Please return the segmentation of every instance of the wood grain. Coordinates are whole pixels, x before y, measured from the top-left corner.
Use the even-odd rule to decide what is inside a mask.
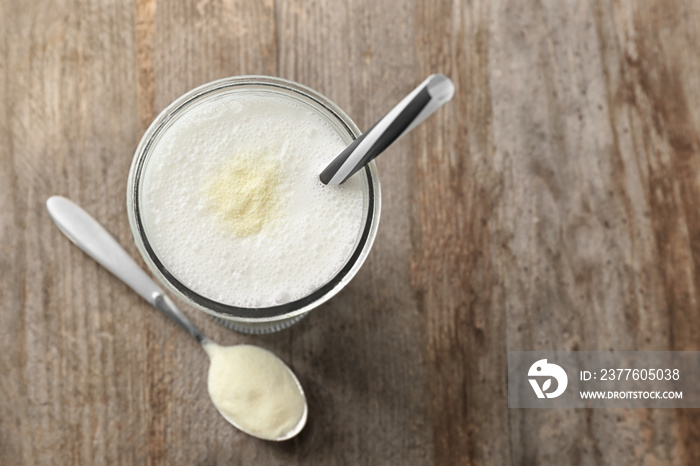
[[[700,416],[697,410],[508,410],[506,396],[507,350],[700,350],[700,29],[700,5],[691,1],[663,2],[414,1],[309,2],[229,0],[101,2],[90,0],[0,1],[0,303],[0,464],[582,464],[699,465]],[[190,308],[185,311],[209,336],[225,344],[251,342],[273,350],[292,365],[307,390],[312,417],[300,437],[280,445],[257,441],[231,429],[210,404],[205,387],[206,357],[187,336],[70,244],[49,221],[43,203],[53,193],[70,197],[96,216],[135,258],[124,199],[128,167],[141,134],[158,112],[183,92],[213,79],[242,74],[274,74],[315,88],[340,105],[364,129],[433,71],[450,75],[457,85],[456,99],[378,160],[383,190],[382,221],[373,252],[355,280],[338,296],[288,331],[258,338],[233,334]]]

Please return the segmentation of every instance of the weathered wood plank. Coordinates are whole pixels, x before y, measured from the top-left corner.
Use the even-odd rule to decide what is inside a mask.
[[[424,2],[416,9],[418,54],[421,73],[442,72],[455,78],[457,97],[444,111],[417,130],[413,140],[416,147],[411,217],[413,245],[412,264],[413,291],[427,330],[427,352],[430,363],[426,395],[432,400],[431,423],[436,464],[506,464],[511,460],[507,443],[509,430],[505,391],[506,313],[502,306],[503,293],[500,289],[497,254],[500,244],[494,241],[490,226],[495,222],[495,207],[503,182],[495,171],[492,117],[492,94],[489,78],[490,47],[489,28],[491,14],[488,2]]]

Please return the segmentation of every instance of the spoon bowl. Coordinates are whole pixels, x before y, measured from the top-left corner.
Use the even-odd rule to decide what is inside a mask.
[[[303,398],[304,402],[302,414],[297,423],[283,434],[275,436],[271,436],[261,435],[260,433],[252,434],[258,438],[271,441],[283,441],[288,440],[296,436],[304,427],[306,423],[308,415],[308,404],[301,384],[292,370],[279,358],[271,352],[264,350],[278,361],[284,368],[293,381],[295,386]],[[213,404],[222,417],[238,429],[248,433],[249,431],[233,417],[228,415],[215,401]],[[211,401],[214,401],[213,396]]]

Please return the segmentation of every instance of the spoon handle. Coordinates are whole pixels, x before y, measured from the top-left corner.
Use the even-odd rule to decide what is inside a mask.
[[[331,162],[321,173],[319,178],[323,184],[337,185],[342,183],[377,156],[433,113],[454,96],[454,86],[452,82],[447,76],[440,74],[434,74],[429,77],[402,100],[388,113],[368,130],[356,139],[336,157]]]
[[[51,196],[46,203],[47,209],[51,218],[62,233],[66,236],[77,246],[136,292],[144,299],[180,325],[198,341],[203,344],[208,341],[206,337],[176,306],[170,298],[166,296],[162,290],[137,264],[119,244],[104,228],[101,224],[80,207],[71,201],[61,196]]]

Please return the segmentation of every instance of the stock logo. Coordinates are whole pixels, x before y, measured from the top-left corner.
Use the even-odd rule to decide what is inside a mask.
[[[560,366],[551,363],[547,363],[547,359],[542,359],[535,362],[530,368],[528,372],[528,379],[535,393],[538,398],[555,398],[561,395],[565,390],[568,384],[568,377],[566,373]],[[552,379],[555,379],[557,383],[555,390],[551,391]],[[542,386],[537,379],[543,379]]]

